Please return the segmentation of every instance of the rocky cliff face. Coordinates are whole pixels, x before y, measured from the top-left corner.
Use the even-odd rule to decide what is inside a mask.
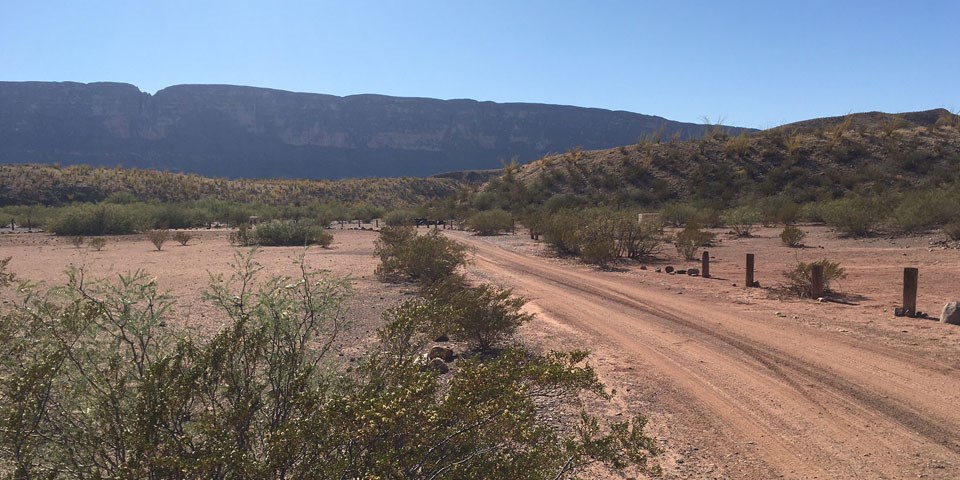
[[[641,137],[662,128],[666,136],[678,131],[687,138],[703,135],[703,126],[632,113],[554,105],[521,104],[362,95],[342,97],[227,85],[178,85],[150,95],[131,85],[115,83],[0,82],[0,163],[51,163],[158,168],[227,177],[283,177],[328,178],[380,176],[421,176],[456,170],[491,168],[515,157],[524,162],[577,146],[587,149],[607,148],[636,142]]]

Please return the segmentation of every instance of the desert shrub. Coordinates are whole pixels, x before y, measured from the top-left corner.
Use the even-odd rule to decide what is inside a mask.
[[[756,224],[760,222],[761,217],[753,208],[746,206],[741,206],[727,212],[722,217],[724,224],[732,230],[738,237],[749,237],[755,229]]]
[[[71,236],[84,235],[88,236],[105,235],[117,235],[134,233],[142,227],[143,219],[136,210],[126,205],[104,204],[97,205],[89,204],[79,204],[62,208],[55,218],[49,219],[46,229],[58,235]]]
[[[229,238],[231,245],[240,246],[250,246],[254,244],[249,224],[245,223],[237,224],[236,230],[230,233]]]
[[[875,232],[883,218],[882,207],[878,199],[858,197],[852,197],[820,203],[819,208],[819,214],[828,225],[834,228],[843,236],[860,237],[866,236]]]
[[[787,225],[780,234],[780,237],[783,244],[789,247],[796,248],[803,246],[803,241],[807,234],[802,230],[796,227]]]
[[[153,230],[150,230],[145,233],[148,239],[156,248],[159,252],[162,248],[162,245],[170,238],[170,234],[169,230],[163,229],[157,229]]]
[[[461,244],[446,237],[437,230],[432,230],[426,234],[418,236],[414,228],[402,226],[389,226],[381,229],[379,237],[375,244],[375,254],[381,259],[375,273],[381,280],[397,282],[402,281],[413,281],[425,286],[444,280],[454,275],[457,270],[466,264],[466,247]]]
[[[943,232],[947,237],[949,239],[953,241],[960,241],[960,222],[953,222],[946,224],[943,228]]]
[[[264,246],[295,246],[318,245],[322,247],[327,247],[332,243],[333,235],[321,226],[307,222],[296,222],[288,220],[274,220],[257,225],[250,231],[249,236],[253,244]]]
[[[83,246],[83,245],[85,241],[86,240],[84,236],[80,235],[71,238],[71,243],[74,247],[78,249]]]
[[[896,205],[889,214],[894,228],[898,231],[907,233],[927,231],[937,226],[942,225],[958,217],[957,207],[960,203],[960,198],[943,189],[937,189],[921,192],[913,192],[901,195]]]
[[[186,246],[189,241],[193,239],[193,237],[190,233],[182,231],[178,231],[173,234],[172,239],[178,242],[182,246]]]
[[[391,210],[383,215],[384,224],[391,226],[412,226],[415,224],[415,220],[418,216],[415,211],[407,210]]]
[[[796,293],[799,297],[812,297],[813,293],[812,269],[815,264],[823,267],[823,286],[825,292],[831,291],[831,283],[846,278],[844,269],[838,263],[823,259],[812,263],[797,262],[794,268],[783,272],[788,288]]]
[[[664,206],[661,210],[661,216],[665,223],[677,227],[681,227],[690,224],[703,224],[703,214],[699,208],[689,203],[671,203]]]
[[[536,222],[546,241],[560,255],[578,255],[585,262],[603,266],[618,257],[639,258],[659,253],[662,245],[662,227],[658,224],[640,224],[634,212],[621,212],[604,207],[584,210],[562,210],[553,214],[540,216]]]
[[[618,245],[618,222],[610,213],[596,210],[584,211],[584,219],[575,232],[580,257],[584,262],[600,266],[604,266],[619,256]]]
[[[580,251],[580,244],[578,235],[578,231],[583,220],[583,216],[580,210],[562,210],[547,216],[541,221],[541,227],[545,242],[553,248],[559,255],[579,255]]]
[[[359,220],[365,223],[370,223],[375,219],[380,218],[384,213],[384,209],[368,204],[363,204],[354,208],[351,213],[351,218]]]
[[[658,255],[662,250],[663,238],[662,227],[657,224],[624,221],[620,234],[620,243],[627,257],[636,259]]]
[[[352,372],[331,359],[334,345],[346,327],[340,308],[349,289],[347,282],[306,268],[301,257],[299,276],[256,280],[260,268],[249,255],[238,255],[232,277],[214,276],[204,296],[228,320],[225,326],[213,336],[195,336],[170,326],[174,304],[146,273],[121,275],[117,283],[89,282],[77,270],[70,271],[67,285],[46,292],[24,291],[13,310],[0,313],[0,420],[4,475],[13,478],[484,478],[574,478],[592,464],[603,463],[622,476],[625,466],[656,474],[657,468],[647,462],[660,452],[644,431],[644,417],[608,424],[588,413],[583,397],[609,398],[593,369],[584,364],[587,352],[536,354],[517,347],[458,361],[455,369],[444,375],[425,368],[417,349],[424,311],[409,303],[387,313],[387,324],[379,333],[382,345],[361,358]],[[501,297],[477,295],[481,311]],[[547,420],[541,413],[547,408],[570,413]]]
[[[765,225],[783,224],[787,225],[795,223],[800,216],[801,208],[795,201],[783,196],[777,196],[773,197],[766,197],[753,201],[761,223]]]
[[[0,258],[0,288],[8,286],[15,281],[16,278],[14,274],[8,271],[9,263],[12,259],[12,257],[6,257],[4,258]]]
[[[465,221],[468,228],[474,231],[479,235],[495,235],[503,231],[510,230],[513,226],[513,217],[509,212],[499,209],[494,209],[480,212],[473,214]]]
[[[694,225],[690,225],[675,234],[674,243],[678,253],[686,260],[695,260],[697,257],[697,253],[700,248],[708,245],[715,239],[715,234],[701,230]]]
[[[88,246],[96,251],[101,251],[105,246],[107,242],[105,238],[101,237],[92,238],[87,242]]]
[[[512,336],[521,325],[533,318],[530,314],[522,312],[521,309],[525,302],[522,298],[514,297],[511,290],[487,284],[482,284],[475,287],[456,288],[453,293],[444,296],[443,303],[450,306],[452,315],[447,323],[449,333],[455,339],[467,342],[473,348],[480,351],[488,351],[496,345]]]

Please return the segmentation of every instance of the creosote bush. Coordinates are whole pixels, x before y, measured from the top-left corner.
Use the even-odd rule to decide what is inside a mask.
[[[146,231],[146,236],[159,252],[162,248],[162,245],[170,238],[170,234],[169,230],[165,229],[157,229],[153,230]]]
[[[742,206],[729,211],[722,216],[722,220],[726,226],[732,230],[737,237],[749,237],[755,229],[757,224],[761,222],[761,217],[753,208]]]
[[[803,246],[803,241],[807,234],[802,230],[794,226],[787,225],[780,234],[781,241],[785,245],[792,248],[798,248]]]
[[[478,478],[499,479],[574,478],[592,464],[603,464],[619,475],[659,471],[648,461],[660,451],[644,432],[645,420],[642,416],[610,424],[588,414],[583,396],[609,398],[583,352],[535,354],[516,346],[493,355],[458,360],[456,368],[444,376],[424,367],[419,351],[425,344],[423,303],[409,302],[386,313],[387,324],[379,332],[381,346],[362,358],[352,371],[329,358],[346,325],[340,306],[350,289],[345,281],[308,269],[301,255],[299,275],[257,280],[260,267],[250,254],[237,254],[232,277],[214,276],[204,296],[227,320],[225,327],[211,337],[195,336],[172,327],[174,300],[158,290],[155,280],[143,272],[121,275],[116,283],[85,280],[83,270],[70,270],[66,286],[44,292],[27,289],[0,316],[0,438],[0,470],[12,478]],[[573,412],[548,422],[543,414],[549,412]],[[8,261],[0,261],[1,275]]]
[[[635,214],[631,212],[620,212],[605,208],[584,209],[564,209],[552,214],[544,214],[535,221],[537,228],[544,234],[546,242],[560,255],[575,255],[580,257],[584,262],[604,266],[616,259],[622,257],[637,259],[659,254],[663,242],[661,224],[640,224]]]
[[[831,283],[846,278],[845,272],[839,263],[830,261],[826,259],[822,259],[818,261],[809,263],[798,261],[792,269],[783,272],[783,275],[787,282],[787,287],[801,297],[809,298],[813,296],[813,286],[812,272],[813,266],[818,265],[823,268],[823,285],[825,293],[831,291]]]
[[[674,244],[678,253],[686,260],[695,260],[697,257],[697,253],[700,248],[708,245],[715,239],[715,234],[701,230],[695,225],[691,224],[675,234],[674,239]]]
[[[318,245],[322,247],[328,247],[332,242],[334,236],[320,225],[307,222],[297,222],[289,220],[273,220],[255,226],[249,233],[248,241],[255,245],[268,246],[299,246]]]
[[[178,231],[173,234],[172,239],[178,242],[182,246],[186,246],[189,241],[193,239],[193,237],[190,233],[182,231]]]
[[[427,286],[450,277],[461,267],[466,264],[466,248],[461,244],[449,239],[434,228],[424,235],[418,235],[414,227],[404,226],[388,226],[382,228],[375,244],[375,253],[380,259],[380,264],[376,270],[376,274],[381,280],[394,282],[411,281]]]
[[[466,223],[467,227],[474,231],[479,235],[485,236],[496,235],[504,231],[510,230],[513,226],[513,218],[511,214],[501,209],[496,209],[479,212],[467,218]]]

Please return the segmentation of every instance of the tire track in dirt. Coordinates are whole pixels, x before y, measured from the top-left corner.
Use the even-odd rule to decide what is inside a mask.
[[[516,287],[520,294],[528,295],[552,320],[585,333],[595,354],[651,363],[689,399],[693,399],[704,413],[720,420],[714,423],[736,441],[756,442],[756,456],[770,467],[791,478],[857,478],[902,478],[910,470],[922,471],[931,459],[942,460],[955,467],[922,472],[929,478],[955,478],[960,457],[960,417],[951,410],[960,382],[938,368],[928,369],[890,348],[879,349],[824,334],[801,331],[789,324],[766,326],[729,306],[708,305],[690,297],[683,298],[631,284],[624,277],[572,267],[560,267],[544,260],[507,251],[476,238],[457,236],[476,249],[477,267]],[[824,363],[831,357],[847,360],[838,365]],[[873,378],[878,365],[888,374]],[[710,423],[706,417],[686,421]]]

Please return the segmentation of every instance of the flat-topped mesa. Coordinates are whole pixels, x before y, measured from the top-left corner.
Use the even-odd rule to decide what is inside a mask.
[[[633,143],[653,131],[690,137],[702,136],[705,126],[628,112],[555,105],[359,95],[344,97],[230,85],[176,85],[151,94],[141,92],[133,85],[115,83],[0,82],[0,163],[50,163],[157,168],[227,177],[280,177],[329,178],[387,176],[422,176],[451,171],[500,167],[501,162],[516,158],[520,163],[575,147],[598,149]]]

